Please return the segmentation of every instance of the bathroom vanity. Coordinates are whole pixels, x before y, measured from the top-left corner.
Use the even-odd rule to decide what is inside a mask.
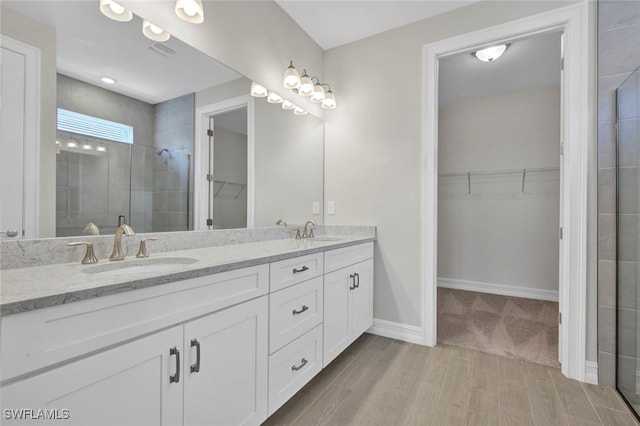
[[[3,300],[0,356],[2,360],[1,409],[49,409],[48,413],[68,417],[67,424],[170,425],[185,424],[258,425],[279,408],[340,353],[373,324],[373,236],[343,236],[304,240],[284,239],[161,253],[144,260],[132,259],[95,265],[61,264],[3,270]],[[9,287],[29,275],[41,295]]]

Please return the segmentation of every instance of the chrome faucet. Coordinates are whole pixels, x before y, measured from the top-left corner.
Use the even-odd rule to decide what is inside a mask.
[[[302,233],[302,238],[314,238],[315,236],[313,231],[317,225],[316,224],[313,220],[309,220],[304,224],[303,235]],[[308,230],[310,224],[311,228],[309,229]]]
[[[125,224],[121,224],[116,230],[115,233],[114,244],[114,248],[109,260],[114,261],[119,261],[125,259],[125,254],[122,248],[122,238],[123,234],[129,236],[134,235],[134,232],[130,226]]]

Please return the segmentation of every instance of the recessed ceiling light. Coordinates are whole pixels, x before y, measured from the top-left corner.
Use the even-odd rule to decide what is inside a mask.
[[[117,81],[113,78],[105,76],[103,76],[102,78],[101,76],[101,81],[107,84],[115,84]]]

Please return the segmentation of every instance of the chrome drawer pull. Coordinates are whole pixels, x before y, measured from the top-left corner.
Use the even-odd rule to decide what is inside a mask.
[[[296,273],[298,273],[304,272],[310,269],[306,266],[304,266],[300,269],[298,269],[294,268],[293,271],[294,275]]]
[[[180,380],[180,354],[179,350],[175,347],[171,348],[170,347],[169,356],[175,355],[176,357],[176,362],[175,366],[176,366],[175,374],[170,376],[170,383],[178,383]]]
[[[190,366],[190,371],[191,373],[195,373],[199,372],[200,368],[200,342],[196,339],[192,339],[191,342],[191,347],[196,347],[196,362],[195,364]]]
[[[304,304],[300,310],[298,310],[294,309],[292,312],[293,315],[301,314],[309,309],[309,307],[305,305]]]
[[[305,358],[302,358],[301,363],[299,366],[294,365],[291,367],[292,371],[297,371],[303,368],[308,362]]]

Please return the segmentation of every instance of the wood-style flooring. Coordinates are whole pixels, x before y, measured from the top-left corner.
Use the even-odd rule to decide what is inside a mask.
[[[618,395],[612,388],[586,384],[565,378],[558,369],[524,361],[443,344],[433,348],[406,343],[365,333],[351,346],[264,423],[266,425],[367,425],[436,425],[440,426],[455,425],[638,425]]]

